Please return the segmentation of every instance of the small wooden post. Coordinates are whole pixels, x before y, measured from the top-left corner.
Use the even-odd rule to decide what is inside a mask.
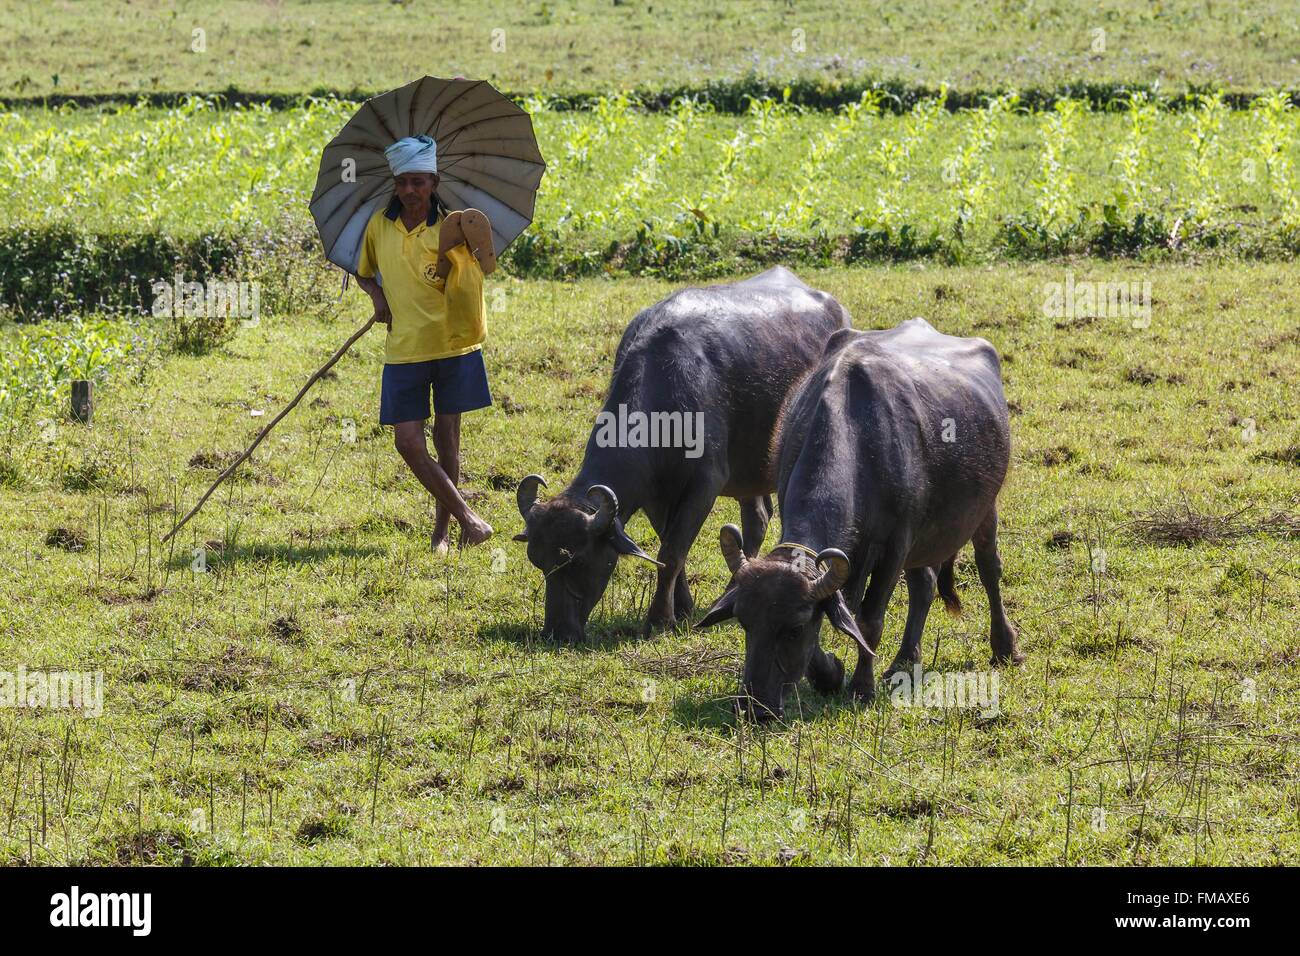
[[[73,419],[90,426],[93,416],[93,383],[88,380],[73,380],[71,388],[71,403]]]

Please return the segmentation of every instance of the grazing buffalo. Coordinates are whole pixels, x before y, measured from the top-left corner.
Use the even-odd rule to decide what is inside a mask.
[[[814,687],[825,694],[840,689],[845,671],[840,661],[819,646],[821,617],[858,642],[858,663],[849,686],[860,700],[875,698],[873,663],[890,597],[901,571],[908,586],[909,606],[901,647],[889,671],[901,670],[920,660],[921,633],[937,588],[954,614],[961,608],[953,586],[953,559],[966,542],[973,541],[976,562],[990,605],[993,663],[1023,660],[999,593],[1001,566],[996,543],[996,500],[1010,462],[1009,423],[997,352],[983,339],[942,335],[921,318],[886,331],[840,331],[830,338],[820,364],[793,396],[779,429],[777,486],[782,528],[781,543],[764,558],[749,557],[747,535],[730,524],[721,531],[721,548],[734,579],[698,625],[704,628],[735,616],[745,630],[744,695],[748,710],[763,718],[782,715],[785,694],[806,673]]]
[[[657,585],[642,633],[686,620],[694,607],[684,569],[687,554],[719,494],[740,499],[742,527],[754,550],[761,546],[771,509],[769,494],[775,486],[774,428],[791,389],[815,366],[831,334],[851,324],[846,310],[828,294],[810,288],[787,269],[778,267],[737,283],[681,290],[636,315],[617,348],[610,388],[578,473],[560,494],[539,503],[540,475],[528,475],[517,487],[517,502],[526,530],[514,539],[527,542],[528,559],[546,575],[544,633],[566,641],[584,640],[587,618],[604,591],[620,553],[658,563]],[[657,561],[638,547],[622,527],[639,509],[644,511],[660,539]]]

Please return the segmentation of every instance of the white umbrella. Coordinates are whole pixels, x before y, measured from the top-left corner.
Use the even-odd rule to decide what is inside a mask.
[[[439,182],[437,197],[448,210],[475,208],[485,212],[491,222],[495,251],[498,256],[532,222],[536,193],[546,166],[538,148],[530,115],[485,81],[426,77],[366,101],[324,151],[310,207],[328,260],[355,275],[365,226],[377,208],[385,208],[393,196],[393,178],[383,150],[403,137],[425,134],[436,141]]]

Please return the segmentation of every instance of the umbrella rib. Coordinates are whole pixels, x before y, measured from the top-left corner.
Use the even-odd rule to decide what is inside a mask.
[[[487,81],[480,80],[472,83],[446,103],[439,111],[438,119],[445,115],[448,109],[462,98],[472,91],[485,84]],[[453,141],[459,129],[453,130],[449,137],[448,142]],[[440,150],[444,144],[440,142],[439,146]]]
[[[492,115],[479,117],[456,128],[454,132],[458,133],[465,130],[471,130],[485,123],[503,120],[519,120],[527,116],[521,117],[517,110]],[[507,103],[503,103],[502,106],[511,105]]]
[[[423,90],[424,84],[424,80],[431,78],[427,76],[419,81],[420,90],[412,95],[410,104],[408,108],[408,127],[415,130],[415,117],[414,115],[419,97],[419,92]]]
[[[510,161],[525,166],[537,168],[546,171],[546,162],[519,158],[503,153],[491,153],[484,151],[479,152],[458,154],[440,169],[449,169],[460,163],[467,162],[479,157],[492,157]]]
[[[369,108],[371,112],[376,118],[380,126],[386,134],[395,140],[397,138],[395,133],[391,130],[384,118],[376,108],[372,105],[375,98],[366,101],[363,108]]]
[[[507,186],[518,186],[518,183],[508,180],[502,178],[484,170],[478,170],[474,171],[481,177]],[[469,186],[479,189],[483,191],[488,191],[482,186],[463,178],[457,177],[455,181],[464,183]],[[534,197],[537,190],[533,190]],[[452,165],[459,161],[453,161]]]
[[[485,149],[477,149],[470,151],[459,152],[444,165],[449,168],[455,163],[479,157],[497,158],[546,169],[547,165],[544,159],[535,159],[514,155],[508,152],[496,152]],[[500,144],[511,143],[526,143],[527,139],[521,138],[499,139]]]

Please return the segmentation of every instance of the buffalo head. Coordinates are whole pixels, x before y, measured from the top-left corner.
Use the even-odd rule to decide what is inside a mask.
[[[546,487],[541,475],[526,476],[517,487],[517,504],[526,529],[513,540],[526,542],[528,560],[545,574],[545,612],[543,635],[574,643],[585,639],[585,626],[591,612],[602,595],[620,555],[631,555],[659,564],[627,535],[619,518],[618,498],[608,486],[594,485],[587,490],[586,500],[562,495],[543,502],[537,500],[539,486]]]
[[[720,547],[733,577],[729,586],[697,626],[708,627],[735,616],[745,631],[745,657],[740,710],[760,720],[782,717],[785,698],[790,689],[809,671],[815,655],[832,658],[823,667],[813,669],[818,677],[828,670],[842,678],[843,670],[837,659],[820,651],[819,632],[823,615],[839,630],[854,638],[863,648],[867,646],[840,591],[851,570],[845,553],[832,547],[818,552],[815,562],[797,552],[792,557],[774,556],[753,559],[745,557],[740,528],[727,524],[720,532]],[[818,690],[831,691],[838,680],[821,678]]]

